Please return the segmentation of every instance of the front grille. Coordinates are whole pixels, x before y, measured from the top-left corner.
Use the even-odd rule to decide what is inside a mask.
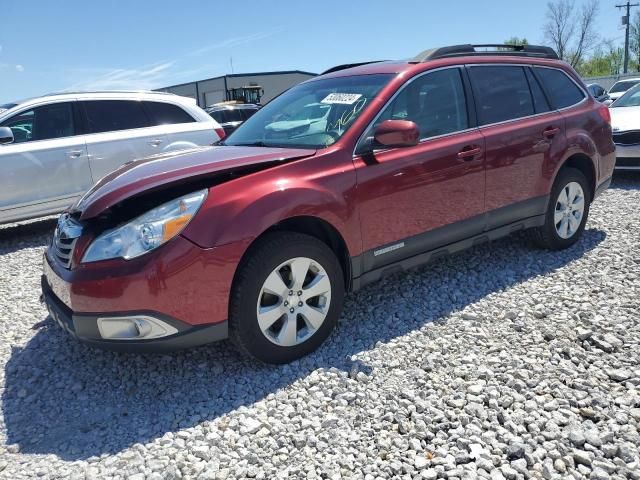
[[[82,226],[67,214],[63,214],[58,220],[57,226],[55,230],[51,245],[51,250],[56,260],[65,268],[70,268],[74,248],[76,243],[82,232]]]
[[[640,131],[629,131],[625,132],[613,132],[613,140],[615,144],[620,145],[636,145],[640,144]]]
[[[640,157],[617,157],[616,162],[616,167],[636,167],[636,168],[640,167]]]

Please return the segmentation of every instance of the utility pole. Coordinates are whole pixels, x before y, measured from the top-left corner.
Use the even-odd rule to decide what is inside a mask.
[[[626,8],[626,16],[622,16],[622,23],[626,26],[625,41],[624,64],[624,69],[623,73],[628,73],[629,51],[629,38],[630,16],[630,9],[633,7],[639,6],[640,4],[631,4],[629,0],[627,0],[627,3],[623,5],[616,5],[616,8]]]

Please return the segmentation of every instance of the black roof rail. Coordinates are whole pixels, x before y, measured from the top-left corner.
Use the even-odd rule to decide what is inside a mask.
[[[532,45],[481,44],[477,45],[467,44],[436,48],[423,51],[411,60],[410,63],[420,63],[435,59],[466,56],[480,56],[484,55],[499,56],[521,56],[552,59],[559,59],[558,55],[551,47]]]
[[[347,64],[339,65],[332,67],[322,72],[320,75],[322,75],[335,72],[346,69],[355,67],[374,63],[378,63],[386,61],[387,60],[378,60],[374,61],[371,61],[356,63]]]

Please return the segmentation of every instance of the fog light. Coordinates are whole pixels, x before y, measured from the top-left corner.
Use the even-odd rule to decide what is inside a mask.
[[[156,318],[145,316],[131,316],[129,317],[119,317],[99,318],[97,321],[98,327],[101,337],[105,339],[122,340],[133,340],[158,338],[172,335],[178,332],[176,328]]]

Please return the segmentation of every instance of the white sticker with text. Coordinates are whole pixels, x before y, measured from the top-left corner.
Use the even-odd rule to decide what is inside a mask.
[[[340,93],[331,93],[324,98],[320,103],[329,104],[347,104],[347,105],[355,103],[358,99],[363,96],[360,94]]]

